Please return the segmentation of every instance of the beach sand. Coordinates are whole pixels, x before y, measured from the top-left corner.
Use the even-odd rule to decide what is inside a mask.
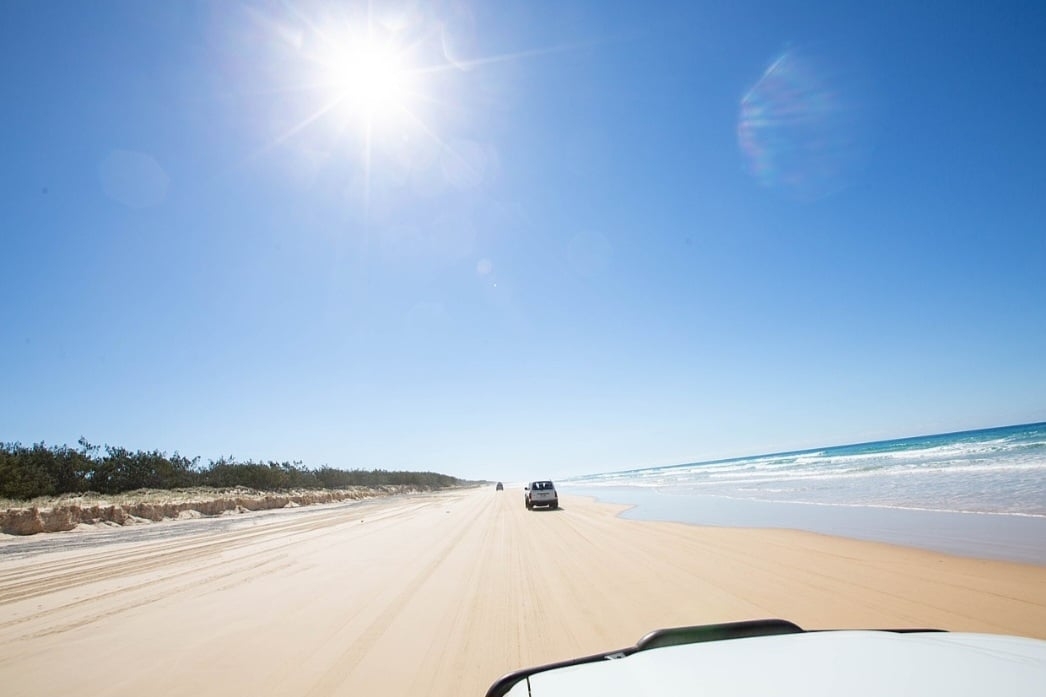
[[[654,628],[771,617],[787,618],[806,628],[924,627],[1046,637],[1046,566],[980,560],[796,531],[717,528],[618,519],[619,507],[564,495],[562,511],[525,511],[520,490],[491,488],[281,511],[212,526],[206,520],[155,524],[147,538],[130,531],[58,533],[43,547],[33,538],[9,538],[0,543],[0,684],[5,695],[233,695],[481,695],[498,676],[516,668],[628,646]]]

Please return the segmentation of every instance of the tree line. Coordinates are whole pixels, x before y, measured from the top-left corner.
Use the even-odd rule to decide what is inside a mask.
[[[79,438],[79,448],[46,445],[42,442],[28,446],[17,443],[0,443],[0,498],[19,499],[90,492],[113,494],[145,488],[168,489],[191,487],[230,487],[241,486],[264,491],[278,491],[292,489],[334,489],[360,486],[405,485],[436,489],[463,484],[463,480],[448,475],[431,472],[372,470],[341,470],[326,466],[316,469],[305,468],[301,462],[239,461],[226,456],[202,465],[199,457],[189,459],[176,452],[170,456],[160,451],[132,451],[116,446],[99,447]]]

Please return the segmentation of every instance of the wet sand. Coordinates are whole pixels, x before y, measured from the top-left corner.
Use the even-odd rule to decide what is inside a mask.
[[[233,524],[209,520],[159,523],[146,534],[57,533],[45,544],[15,537],[0,541],[0,680],[4,694],[179,695],[481,695],[498,675],[520,667],[623,647],[653,628],[769,617],[787,618],[807,628],[919,626],[1046,637],[1046,566],[983,560],[789,530],[716,528],[619,519],[620,507],[564,495],[562,511],[525,511],[520,491],[485,489],[247,515]]]
[[[963,556],[1046,565],[1046,518],[1037,516],[997,514],[847,505],[836,505],[774,501],[729,497],[668,490],[664,493],[654,489],[637,487],[564,487],[567,492],[591,497],[601,501],[631,506],[622,515],[628,519],[684,522],[702,526],[784,528],[903,545]]]

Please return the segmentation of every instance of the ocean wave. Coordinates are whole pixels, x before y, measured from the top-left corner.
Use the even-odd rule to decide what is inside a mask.
[[[598,474],[566,480],[579,485],[600,487],[627,486],[666,491],[675,490],[767,500],[765,494],[783,494],[821,505],[878,505],[922,510],[924,501],[939,501],[939,507],[931,506],[926,510],[950,510],[948,502],[962,499],[963,511],[990,512],[1017,506],[1025,510],[1019,514],[1040,515],[1026,510],[1046,510],[1046,424],[1024,426],[839,447]],[[828,498],[832,501],[809,501],[813,498]]]

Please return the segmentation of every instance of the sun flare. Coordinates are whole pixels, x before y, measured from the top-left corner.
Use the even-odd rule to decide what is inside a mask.
[[[483,181],[490,156],[489,149],[460,133],[461,126],[473,123],[473,91],[464,89],[464,82],[476,82],[479,69],[571,49],[562,47],[467,57],[471,25],[456,27],[417,13],[379,14],[368,1],[355,8],[305,13],[286,2],[284,15],[252,15],[277,48],[268,65],[279,98],[278,131],[260,151],[299,144],[309,157],[352,167],[351,191],[358,191],[367,211],[374,185],[399,187],[402,182],[431,191],[442,187],[473,188]],[[491,95],[488,89],[474,93]]]

